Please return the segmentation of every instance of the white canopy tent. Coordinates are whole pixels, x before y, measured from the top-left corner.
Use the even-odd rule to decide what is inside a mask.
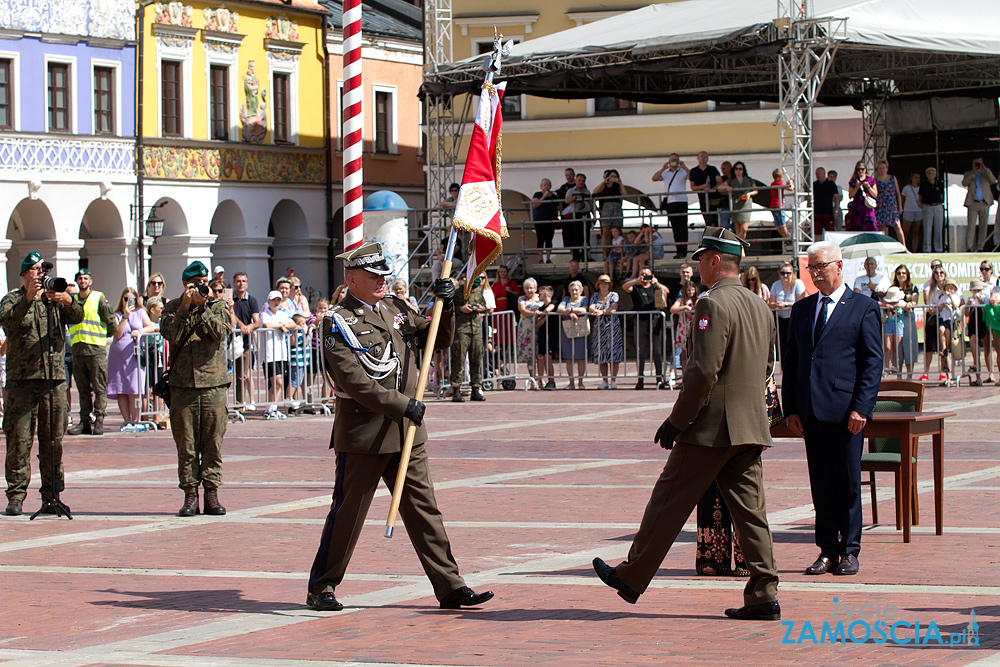
[[[777,55],[787,44],[786,21],[777,16],[778,2],[757,1],[737,3],[730,0],[687,0],[679,2],[656,4],[514,45],[500,75],[508,82],[508,94],[526,93],[545,97],[576,98],[611,95],[644,101],[669,103],[702,100],[777,100],[778,91]],[[811,18],[829,18],[830,36],[838,40],[838,51],[818,99],[823,103],[852,104],[875,93],[926,94],[962,94],[989,98],[1000,92],[1000,17],[995,0],[808,0]],[[426,76],[425,94],[466,92],[481,81],[481,56],[442,65]],[[889,88],[865,84],[890,81]]]

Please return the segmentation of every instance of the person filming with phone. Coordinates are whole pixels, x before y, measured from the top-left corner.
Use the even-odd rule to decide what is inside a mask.
[[[993,188],[997,184],[997,179],[989,168],[985,166],[983,158],[979,156],[973,160],[973,168],[965,173],[961,184],[968,189],[964,204],[967,209],[967,224],[965,242],[965,252],[976,252],[982,250],[985,245],[988,226],[988,213],[994,201]]]
[[[8,502],[5,512],[8,516],[20,516],[31,474],[30,453],[34,430],[37,422],[39,448],[38,455],[43,507],[52,507],[50,502],[65,488],[61,457],[63,432],[68,409],[64,360],[65,349],[64,326],[79,324],[84,319],[84,307],[66,292],[66,280],[45,276],[41,254],[31,251],[20,264],[22,286],[6,295],[0,302],[0,323],[7,337],[7,387],[18,389],[6,393],[3,426],[6,444],[5,470]],[[47,357],[51,349],[53,362]],[[50,395],[50,382],[55,388]],[[49,317],[55,318],[50,327]]]

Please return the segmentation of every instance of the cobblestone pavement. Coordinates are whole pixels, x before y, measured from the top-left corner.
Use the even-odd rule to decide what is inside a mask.
[[[596,555],[614,564],[623,558],[666,454],[650,440],[677,393],[669,391],[490,392],[486,403],[431,402],[428,410],[429,450],[437,494],[458,562],[471,587],[496,591],[496,598],[478,610],[440,611],[400,523],[392,540],[383,537],[389,494],[380,489],[338,598],[348,606],[342,613],[322,614],[305,607],[306,579],[329,503],[334,469],[328,445],[332,418],[304,417],[232,425],[225,440],[224,517],[176,518],[183,497],[176,484],[174,445],[168,432],[66,438],[67,489],[62,497],[74,510],[74,520],[0,516],[0,663],[16,665],[224,665],[641,665],[688,664],[727,665],[946,665],[1000,663],[1000,456],[996,427],[1000,394],[993,388],[928,389],[924,409],[957,411],[947,426],[945,535],[934,536],[930,441],[921,443],[918,468],[920,521],[908,546],[895,529],[892,475],[879,475],[880,526],[872,526],[866,489],[860,575],[853,577],[808,577],[801,573],[818,553],[812,542],[812,512],[802,442],[784,440],[764,454],[767,500],[781,582],[782,623],[738,622],[723,617],[724,608],[741,605],[743,580],[694,574],[694,516],[637,606],[628,605],[598,581],[589,564]],[[864,642],[867,627],[903,621],[888,643],[876,631]],[[974,608],[980,646],[961,645],[971,620]],[[831,644],[822,624],[835,632],[838,619],[852,639]],[[37,470],[24,509],[37,509]],[[919,622],[920,642],[911,641]]]

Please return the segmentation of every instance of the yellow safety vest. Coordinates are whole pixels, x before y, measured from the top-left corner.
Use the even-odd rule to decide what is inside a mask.
[[[107,325],[100,320],[98,308],[104,299],[103,293],[93,290],[84,303],[84,318],[81,323],[69,327],[71,345],[81,343],[103,347],[107,344]]]

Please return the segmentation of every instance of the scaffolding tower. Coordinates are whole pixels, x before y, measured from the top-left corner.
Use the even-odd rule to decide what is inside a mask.
[[[838,46],[839,40],[846,38],[846,20],[833,18],[813,18],[810,0],[778,0],[778,11],[776,23],[786,39],[786,44],[779,57],[779,114],[776,123],[780,123],[781,135],[782,169],[793,182],[791,209],[792,249],[794,257],[802,256],[814,239],[812,183],[812,144],[813,108]]]

